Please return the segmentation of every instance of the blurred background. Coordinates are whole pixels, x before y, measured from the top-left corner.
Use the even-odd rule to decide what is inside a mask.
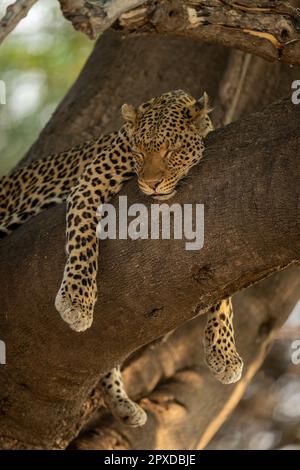
[[[44,0],[34,5],[27,16],[8,37],[0,47],[0,80],[4,81],[6,86],[6,105],[0,105],[0,176],[10,171],[38,136],[40,131],[49,119],[53,111],[76,78],[93,47],[93,43],[82,34],[74,31],[71,25],[62,16],[57,2],[53,0]],[[300,303],[298,303],[276,340],[264,365],[254,379],[240,403],[231,416],[219,431],[209,445],[209,449],[300,449],[300,351],[298,355],[298,364],[291,360],[297,340],[300,341]],[[10,0],[2,0],[0,6],[0,16],[2,17]]]
[[[39,134],[41,130],[49,119],[53,111],[76,78],[93,47],[93,42],[79,32],[75,32],[71,24],[63,18],[58,3],[54,0],[44,0],[35,4],[29,12],[28,16],[21,21],[16,28],[5,40],[0,48],[0,80],[4,81],[6,86],[6,105],[0,105],[0,175],[7,173],[21,158]],[[13,0],[0,0],[0,18],[4,15],[7,6]]]

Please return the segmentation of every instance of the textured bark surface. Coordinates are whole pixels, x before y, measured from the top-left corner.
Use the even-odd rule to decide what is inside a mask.
[[[5,14],[0,20],[0,45],[3,41],[9,34],[27,14],[32,6],[38,1],[36,0],[16,0],[15,2],[8,6]]]
[[[64,262],[64,207],[49,210],[18,230],[14,235],[1,243],[1,264],[7,268],[0,271],[0,294],[3,301],[1,316],[2,336],[7,345],[8,363],[0,377],[1,447],[62,448],[66,446],[92,407],[91,400],[87,405],[86,397],[96,385],[100,374],[121,360],[138,347],[151,341],[199,313],[202,307],[249,284],[286,265],[299,257],[299,160],[295,159],[300,146],[298,128],[300,110],[287,101],[214,133],[208,140],[205,158],[179,193],[176,202],[205,203],[205,248],[199,252],[187,252],[180,241],[111,242],[102,244],[99,283],[99,295],[93,327],[84,334],[75,334],[61,321],[53,306],[53,300],[61,278]],[[119,37],[110,33],[101,39],[89,64],[44,131],[27,159],[35,158],[66,147],[118,124],[114,114],[121,103],[128,100],[134,88],[136,103],[171,88],[189,88],[198,95],[206,88],[211,96],[217,95],[219,78],[228,60],[224,51],[189,43],[153,38],[122,42]],[[130,202],[151,202],[139,194],[134,181],[126,187]],[[178,76],[174,71],[172,51],[180,49],[183,58]],[[116,337],[116,323],[123,338]],[[192,60],[202,52],[202,61]]]
[[[64,14],[73,24],[76,29],[80,30],[92,38],[106,29],[115,21],[114,27],[130,33],[144,34],[149,33],[188,36],[208,42],[239,49],[262,57],[271,61],[280,60],[293,64],[300,64],[300,13],[293,2],[275,0],[244,0],[240,1],[228,0],[162,0],[158,2],[154,0],[149,0],[144,2],[129,0],[121,2],[117,0],[101,1],[95,5],[89,3],[82,0],[74,2],[67,0],[60,0]]]
[[[237,345],[244,359],[244,371],[242,380],[235,385],[225,386],[213,379],[204,364],[202,340],[206,317],[202,316],[188,322],[177,330],[165,341],[152,345],[138,357],[133,359],[123,373],[129,392],[136,398],[148,397],[141,401],[148,414],[148,425],[141,429],[131,429],[118,423],[105,414],[95,415],[88,428],[72,443],[72,448],[81,449],[187,449],[204,448],[217,430],[237,404],[254,374],[260,366],[268,350],[270,344],[277,330],[288,316],[300,295],[300,267],[292,267],[263,281],[253,288],[238,294],[234,298],[234,309],[237,313],[235,318]]]
[[[235,325],[238,344],[242,349],[245,365],[242,381],[233,387],[225,387],[220,384],[212,383],[209,370],[203,366],[202,339],[205,317],[199,317],[178,328],[175,334],[167,335],[162,342],[146,347],[137,353],[123,372],[130,394],[136,398],[143,398],[143,404],[150,412],[151,419],[141,431],[125,429],[105,414],[98,400],[98,410],[91,418],[78,439],[71,443],[71,448],[84,449],[135,449],[140,448],[161,449],[204,448],[226,419],[241,397],[253,375],[260,366],[268,350],[268,346],[279,325],[290,312],[292,304],[300,297],[299,268],[290,268],[237,294],[234,298]],[[216,126],[222,126],[251,111],[259,109],[282,95],[287,94],[291,83],[297,76],[297,70],[278,64],[271,64],[257,57],[233,50],[230,55],[227,67],[220,82],[218,96],[215,101],[214,122]],[[178,386],[177,372],[184,370],[189,386]],[[93,402],[102,395],[97,388],[93,394]],[[195,371],[201,372],[201,387],[197,375]],[[297,338],[297,331],[293,331],[293,337]],[[191,390],[190,383],[196,388]]]
[[[12,247],[11,255],[4,259],[6,245],[1,243],[1,266],[8,262],[8,269],[15,280],[6,276],[7,270],[2,268],[0,273],[4,280],[1,285],[5,291],[6,301],[1,310],[1,337],[7,344],[8,364],[0,371],[1,391],[0,406],[1,446],[14,448],[21,447],[63,448],[74,435],[91,406],[84,405],[87,396],[96,383],[103,367],[107,370],[110,359],[117,363],[118,356],[108,342],[103,343],[103,357],[96,359],[91,369],[85,350],[80,351],[80,344],[93,355],[93,346],[86,335],[73,335],[59,317],[54,307],[54,296],[59,283],[64,261],[65,230],[64,207],[49,211],[23,228],[24,232],[16,232],[7,242]],[[204,46],[191,40],[183,41],[174,39],[140,38],[122,40],[121,36],[109,31],[101,37],[86,67],[28,154],[23,164],[61,150],[114,129],[121,123],[120,108],[125,101],[141,102],[161,92],[182,87],[200,96],[206,88],[212,97],[217,94],[219,78],[227,63],[227,52],[217,48]],[[118,302],[114,308],[109,329],[116,343],[114,323],[122,316]],[[73,357],[70,370],[61,360],[67,350]],[[175,50],[182,57],[180,70],[174,67],[173,58]],[[19,314],[11,300],[15,295],[19,295]],[[54,266],[59,267],[55,281],[49,277]],[[100,345],[102,340],[94,330],[96,344]],[[128,332],[124,332],[121,342],[127,343]],[[102,334],[106,335],[106,326],[99,324]],[[17,268],[18,262],[26,271],[26,275]],[[37,245],[41,242],[45,244],[41,253]],[[78,353],[79,363],[75,358],[74,353],[79,346]],[[11,317],[13,310],[17,317],[17,328],[15,316]],[[56,329],[58,324],[62,329],[60,333]],[[37,275],[36,288],[32,288]],[[202,61],[196,60],[200,53]],[[45,221],[51,224],[46,229]],[[36,308],[37,317],[32,312]],[[34,224],[40,221],[39,228]],[[27,271],[31,265],[31,272]],[[35,307],[30,304],[34,301]]]
[[[75,29],[84,33],[92,39],[96,38],[97,34],[104,31],[110,27],[113,22],[117,20],[119,16],[131,9],[136,7],[144,3],[144,0],[98,0],[96,4],[89,1],[81,0],[59,0],[62,12],[67,19],[72,22]]]

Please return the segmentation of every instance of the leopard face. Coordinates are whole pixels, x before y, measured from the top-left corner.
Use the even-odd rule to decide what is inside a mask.
[[[212,129],[212,124],[208,115],[210,110],[206,93],[198,101],[184,91],[178,90],[166,93],[143,104],[136,109],[126,103],[122,108],[122,113],[126,123],[125,126],[129,139],[139,186],[144,194],[161,199],[172,197],[175,193],[175,188],[177,184],[201,158],[204,147],[203,139]]]

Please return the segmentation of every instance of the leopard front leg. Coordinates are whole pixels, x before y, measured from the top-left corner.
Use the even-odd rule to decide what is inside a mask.
[[[223,383],[226,384],[237,382],[241,377],[243,366],[243,362],[236,349],[234,337],[233,317],[232,303],[230,297],[220,302],[211,308],[209,312],[204,337],[205,358],[208,366],[211,370],[214,376]]]
[[[101,187],[100,182],[99,196],[95,192],[95,188],[81,181],[71,192],[67,201],[67,242],[66,246],[67,256],[67,261],[65,266],[63,279],[55,301],[55,305],[61,316],[70,326],[73,329],[77,331],[83,331],[90,327],[92,323],[94,306],[97,298],[97,291],[96,278],[98,266],[98,259],[99,243],[96,237],[96,229],[98,221],[96,215],[100,197],[105,199],[106,189]]]
[[[119,191],[124,181],[133,175],[130,157],[126,158],[126,147],[124,142],[119,143],[120,138],[111,153],[103,152],[87,167],[75,186],[70,193],[67,202],[67,242],[66,246],[67,256],[63,279],[54,304],[62,317],[75,331],[84,331],[92,325],[94,305],[97,299],[97,289],[96,278],[98,267],[98,260],[99,242],[96,235],[98,220],[96,213],[99,205],[109,200],[111,196]],[[122,152],[116,149],[120,147],[124,150]]]
[[[127,425],[134,427],[143,426],[147,420],[147,416],[144,410],[136,403],[129,398],[125,390],[120,369],[120,367],[115,367],[101,379],[100,384],[102,390],[104,401],[106,405],[114,416],[117,419]]]

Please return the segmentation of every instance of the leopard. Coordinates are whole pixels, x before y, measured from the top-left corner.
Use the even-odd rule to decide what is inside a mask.
[[[94,306],[97,300],[97,276],[99,256],[99,238],[96,233],[99,222],[99,207],[118,193],[126,181],[136,176],[139,189],[145,195],[161,201],[175,196],[179,183],[203,157],[205,137],[214,129],[210,114],[212,109],[206,91],[198,100],[184,90],[174,90],[150,99],[137,107],[125,103],[121,109],[124,124],[117,130],[71,148],[67,150],[33,162],[1,178],[0,201],[0,237],[7,236],[29,219],[54,204],[66,203],[66,261],[62,281],[55,300],[55,306],[61,317],[74,332],[83,332],[92,326]],[[240,380],[244,363],[236,350],[233,321],[233,311],[231,298],[225,298],[208,308],[204,339],[205,361],[215,378],[226,385]],[[116,365],[99,380],[104,402],[114,416],[123,423],[133,427],[144,425],[147,419],[144,409],[128,396],[122,378],[120,365]]]

